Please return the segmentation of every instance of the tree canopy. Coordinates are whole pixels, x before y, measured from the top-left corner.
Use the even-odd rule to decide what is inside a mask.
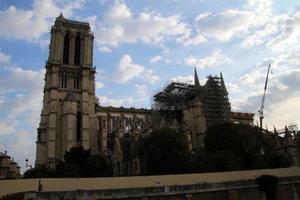
[[[205,148],[194,151],[189,151],[186,137],[184,133],[170,128],[155,129],[151,134],[140,138],[140,145],[139,152],[144,174],[149,175],[188,173],[240,170],[269,168],[288,167],[290,164],[286,155],[278,153],[274,148],[276,145],[276,141],[271,135],[261,134],[259,127],[242,124],[225,123],[223,124],[218,124],[209,128],[206,132],[206,136],[204,140]],[[97,177],[112,176],[112,167],[111,160],[107,157],[100,154],[91,156],[89,150],[85,150],[81,147],[74,147],[65,153],[64,159],[65,161],[58,164],[55,171],[39,166],[25,172],[24,178],[51,177]]]
[[[142,154],[142,158],[145,162],[147,170],[147,174],[151,175],[158,174],[174,174],[181,173],[185,172],[187,162],[189,155],[188,147],[186,138],[184,134],[173,129],[167,128],[158,129],[153,131],[150,135],[145,138],[143,142]]]
[[[38,166],[34,168],[28,170],[24,173],[23,178],[27,178],[50,177],[101,177],[112,176],[112,168],[110,160],[105,156],[100,154],[96,155],[90,155],[90,150],[85,150],[80,146],[76,147],[73,147],[65,153],[64,158],[64,162],[62,161],[57,165],[55,170],[52,170],[44,166]]]
[[[205,152],[206,156],[218,157],[218,154],[224,155],[225,151],[228,159],[233,161],[233,166],[229,167],[228,164],[223,166],[223,170],[248,169],[271,168],[282,167],[286,167],[290,165],[286,156],[275,151],[276,142],[274,138],[269,135],[265,134],[261,134],[260,129],[256,127],[249,125],[243,124],[226,123],[222,124],[219,124],[212,127],[207,130],[205,140]],[[218,170],[222,170],[222,166],[219,166]],[[215,163],[216,166],[219,163]]]

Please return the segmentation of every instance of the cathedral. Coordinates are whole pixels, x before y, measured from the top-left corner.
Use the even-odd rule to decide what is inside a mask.
[[[45,66],[46,70],[44,92],[43,105],[41,113],[41,118],[38,130],[36,157],[36,165],[47,165],[54,168],[57,161],[63,159],[65,151],[75,146],[80,145],[85,149],[91,149],[92,153],[98,153],[100,149],[96,148],[97,134],[97,129],[95,107],[95,68],[93,68],[93,35],[91,32],[89,24],[75,21],[67,20],[61,14],[56,20],[54,25],[51,30],[51,38],[49,52],[49,56]]]
[[[56,20],[51,30],[51,38],[48,59],[45,66],[46,70],[43,103],[40,122],[37,131],[36,154],[36,165],[46,165],[53,169],[59,162],[64,160],[64,153],[73,147],[80,146],[87,150],[91,150],[92,155],[100,153],[107,156],[112,160],[114,176],[127,175],[136,175],[141,174],[143,166],[139,157],[139,138],[150,134],[153,129],[167,126],[184,132],[188,138],[189,149],[193,151],[204,147],[203,141],[206,129],[217,123],[228,121],[252,124],[254,113],[243,113],[231,112],[231,107],[228,98],[228,94],[222,74],[218,77],[208,76],[206,84],[201,86],[195,69],[194,75],[194,84],[177,83],[173,82],[153,97],[153,105],[151,109],[144,109],[117,107],[104,107],[97,103],[95,92],[95,76],[96,70],[93,66],[93,42],[94,36],[88,23],[65,19],[61,14]]]

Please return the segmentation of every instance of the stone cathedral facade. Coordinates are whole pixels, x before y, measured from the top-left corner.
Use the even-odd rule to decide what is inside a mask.
[[[140,138],[149,134],[156,128],[167,126],[183,131],[187,135],[190,151],[203,148],[203,140],[206,128],[217,122],[230,120],[245,123],[252,123],[254,113],[230,113],[230,106],[228,95],[222,75],[218,77],[209,76],[206,84],[201,87],[195,69],[195,84],[172,83],[162,91],[154,95],[155,106],[151,109],[146,109],[105,107],[101,106],[96,102],[95,87],[95,69],[93,65],[93,35],[88,23],[69,20],[60,15],[56,20],[51,30],[51,38],[48,59],[46,63],[46,69],[43,104],[36,145],[36,165],[46,165],[54,169],[58,162],[63,160],[65,152],[76,146],[81,146],[86,150],[90,149],[92,155],[101,153],[112,159],[114,176],[125,175],[137,175],[142,173],[144,167],[139,155],[141,145],[139,144]]]
[[[65,19],[61,14],[56,20],[51,30],[51,39],[48,59],[46,63],[46,70],[44,91],[43,106],[41,114],[41,120],[39,125],[38,132],[36,155],[36,164],[41,165],[46,164],[54,167],[57,160],[63,160],[64,153],[72,147],[79,145],[96,153],[96,148],[93,148],[93,143],[96,139],[95,87],[95,83],[94,79],[95,73],[95,68],[93,68],[93,35],[91,32],[89,24]]]
[[[36,146],[36,165],[46,165],[54,169],[56,164],[64,159],[64,153],[71,148],[77,146],[81,146],[86,150],[90,149],[92,154],[96,154],[101,153],[108,156],[112,159],[114,168],[114,175],[133,174],[140,174],[140,164],[137,153],[133,153],[134,145],[141,133],[145,134],[151,132],[150,110],[146,109],[102,107],[96,103],[95,88],[95,68],[93,68],[93,40],[94,38],[88,23],[80,22],[66,19],[61,15],[56,20],[51,30],[51,37],[49,55],[45,68],[46,68],[43,104],[40,123],[37,132],[38,132]]]

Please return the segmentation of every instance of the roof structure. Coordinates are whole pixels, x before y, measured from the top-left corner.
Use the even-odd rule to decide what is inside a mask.
[[[153,108],[156,110],[179,110],[183,109],[184,103],[188,93],[195,90],[195,86],[190,84],[184,83],[172,82],[163,90],[154,95],[153,99],[154,103]]]

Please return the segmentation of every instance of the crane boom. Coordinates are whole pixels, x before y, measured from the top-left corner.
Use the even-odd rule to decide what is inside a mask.
[[[262,132],[262,125],[264,116],[263,111],[264,113],[264,109],[265,99],[266,93],[268,81],[269,72],[270,70],[271,64],[269,64],[266,78],[265,83],[264,90],[261,103],[260,109],[258,110],[259,114],[260,122],[260,128]]]

